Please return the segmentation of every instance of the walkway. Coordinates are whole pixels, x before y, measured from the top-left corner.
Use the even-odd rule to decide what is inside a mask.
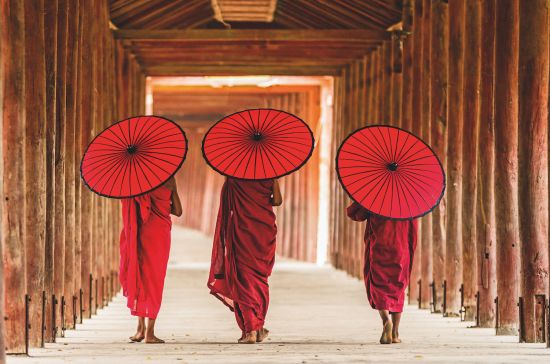
[[[397,345],[378,345],[380,325],[377,313],[368,307],[363,283],[331,268],[279,260],[271,280],[272,298],[267,324],[272,334],[267,342],[259,345],[234,345],[240,334],[232,314],[218,301],[208,294],[205,284],[207,275],[211,240],[197,232],[176,228],[163,306],[159,318],[157,334],[168,341],[166,345],[152,345],[129,343],[126,339],[136,327],[126,308],[120,296],[97,315],[78,326],[77,331],[67,331],[65,338],[60,338],[56,344],[48,344],[46,349],[31,349],[31,358],[9,356],[8,363],[58,363],[62,362],[116,364],[133,363],[346,363],[381,363],[416,362],[447,363],[550,362],[550,351],[541,344],[516,344],[517,337],[495,337],[492,329],[472,329],[455,319],[446,319],[407,306],[401,332],[404,343]]]

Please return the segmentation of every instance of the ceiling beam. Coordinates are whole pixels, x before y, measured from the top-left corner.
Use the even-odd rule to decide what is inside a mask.
[[[206,40],[215,41],[256,41],[260,40],[269,41],[307,41],[312,42],[335,41],[350,42],[359,41],[363,42],[368,39],[380,41],[390,39],[390,34],[384,30],[352,29],[350,30],[335,29],[323,30],[302,30],[258,29],[252,30],[234,29],[199,29],[177,30],[152,30],[130,29],[121,29],[113,31],[117,39],[122,39],[146,41],[158,40],[167,41],[202,41]]]
[[[341,67],[337,66],[310,66],[306,67],[302,66],[281,65],[273,66],[251,65],[225,65],[221,66],[201,65],[184,65],[158,66],[144,66],[145,73],[149,76],[226,76],[249,75],[276,75],[299,76],[335,76],[340,74]]]

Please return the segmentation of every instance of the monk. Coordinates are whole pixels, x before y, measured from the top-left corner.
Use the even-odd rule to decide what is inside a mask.
[[[171,242],[171,223],[170,214],[181,216],[182,208],[178,194],[175,180],[173,176],[165,184],[146,194],[138,197],[122,200],[123,228],[120,238],[120,269],[119,276],[124,295],[127,299],[127,305],[132,315],[138,317],[138,323],[137,332],[129,339],[134,342],[140,342],[145,339],[145,343],[165,343],[154,335],[154,327],[161,304],[164,284]],[[144,318],[148,318],[147,325]]]
[[[395,221],[372,215],[357,202],[353,202],[347,209],[347,215],[354,221],[367,221],[364,239],[365,244],[364,267],[364,278],[368,299],[372,308],[378,310],[382,320],[383,328],[380,344],[400,343],[399,334],[399,325],[405,299],[405,292],[409,282],[415,248],[417,243],[417,224],[416,220]]]
[[[234,312],[237,323],[243,333],[237,343],[250,344],[264,341],[270,331],[263,327],[269,303],[269,295],[268,278],[272,271],[275,257],[277,228],[275,222],[275,216],[272,206],[281,206],[282,198],[277,180],[249,181],[227,178],[222,188],[220,203],[213,245],[210,273],[207,285],[211,293],[229,307]]]

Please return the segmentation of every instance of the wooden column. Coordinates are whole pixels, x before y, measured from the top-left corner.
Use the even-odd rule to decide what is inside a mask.
[[[431,13],[431,96],[430,114],[431,124],[431,145],[446,171],[447,141],[447,79],[448,47],[448,8],[446,0],[437,0],[432,2]],[[445,212],[446,200],[444,196],[439,205],[432,213],[432,230],[433,234],[432,241],[433,280],[435,295],[434,300],[435,304],[434,311],[441,312],[443,300],[443,282],[445,278],[445,247],[446,243],[445,226]]]
[[[460,287],[462,280],[462,238],[461,221],[462,215],[461,211],[462,201],[462,156],[463,132],[462,120],[463,112],[463,84],[464,44],[463,40],[465,9],[463,0],[449,0],[449,42],[448,85],[448,149],[447,172],[447,191],[446,242],[445,271],[446,283],[446,310],[443,315],[450,316],[458,316],[460,308]]]
[[[4,315],[5,343],[6,351],[12,353],[22,353],[25,349],[25,332],[24,327],[26,286],[25,285],[25,265],[24,214],[25,199],[24,192],[24,148],[25,92],[24,88],[25,72],[25,39],[23,2],[16,0],[7,1],[3,0],[1,15],[2,38],[1,49],[3,68],[3,97],[2,101],[3,117],[3,162],[4,168],[3,185],[4,197],[2,201],[2,233],[4,280],[4,290],[10,294],[4,297],[5,307]]]
[[[518,78],[519,56],[519,0],[497,1],[496,9],[495,114],[495,202],[497,229],[497,263],[498,322],[497,334],[504,335],[514,335],[518,333],[518,318],[519,264],[518,181],[518,164],[517,160],[518,136]]]
[[[66,112],[67,51],[68,13],[68,4],[67,0],[59,0],[58,9],[57,57],[56,104],[56,136],[54,145],[56,158],[55,163],[55,235],[54,258],[54,291],[57,301],[56,327],[60,330],[61,314],[60,316],[61,298],[64,292],[65,228],[65,146]]]
[[[75,170],[74,166],[76,158],[75,153],[75,133],[77,80],[78,52],[78,23],[79,19],[78,14],[79,9],[77,0],[73,0],[68,3],[68,14],[70,14],[68,21],[67,46],[70,50],[67,54],[66,99],[65,154],[65,202],[65,241],[64,286],[64,296],[66,304],[65,311],[65,327],[68,327],[72,321],[73,310],[72,309],[72,298],[76,291],[75,286],[75,208],[74,199],[75,201]]]
[[[56,101],[57,40],[58,0],[45,1],[44,23],[45,45],[46,96],[46,192],[46,219],[45,242],[44,281],[44,289],[46,293],[45,341],[50,343],[53,339],[52,332],[52,317],[51,313],[52,307],[52,302],[51,298],[54,291],[54,281],[55,207],[55,175],[54,171],[55,165]]]
[[[45,136],[46,116],[46,87],[44,25],[44,0],[26,0],[24,4],[25,10],[25,93],[26,108],[25,137],[25,210],[26,233],[25,237],[26,259],[26,283],[27,293],[31,299],[29,313],[29,318],[31,325],[29,340],[30,346],[39,346],[41,339],[42,311],[41,307],[42,293],[44,286],[44,252],[45,246],[46,164],[46,140]]]
[[[476,240],[476,199],[477,155],[479,115],[480,70],[481,64],[480,60],[481,36],[481,5],[480,0],[466,0],[466,8],[464,45],[464,81],[463,98],[464,102],[463,125],[463,133],[468,141],[463,144],[463,176],[462,220],[463,264],[463,290],[465,314],[465,320],[470,321],[475,320],[477,283]]]
[[[6,22],[4,15],[4,2],[0,1],[0,136],[2,136],[2,140],[0,142],[0,181],[3,181],[4,172],[3,149],[3,123],[4,117],[3,113],[4,105],[4,62],[3,57],[5,57],[4,49],[3,45],[5,41],[3,35],[5,31],[4,27],[1,24]],[[0,256],[2,259],[0,262],[0,318],[5,317],[4,299],[5,295],[4,288],[4,271],[3,248],[3,223],[0,229]],[[5,336],[4,320],[0,320],[0,364],[5,364],[6,360],[5,355]],[[4,202],[3,183],[0,189],[0,200]],[[4,203],[0,202],[0,216],[3,216]]]
[[[477,199],[476,227],[477,243],[478,288],[479,296],[479,315],[477,322],[480,327],[494,327],[495,311],[494,300],[496,296],[496,242],[494,196],[494,169],[495,165],[494,134],[494,87],[495,35],[495,0],[487,0],[482,3],[481,60],[480,105],[479,148]]]
[[[421,130],[422,92],[422,44],[423,40],[422,35],[422,12],[423,8],[422,0],[418,0],[414,2],[413,33],[414,43],[413,41],[412,78],[412,84],[415,85],[412,94],[412,103],[411,107],[412,113],[412,117],[409,131],[419,136]],[[422,242],[421,237],[422,231],[422,223],[419,221],[418,238],[418,242],[415,254],[416,259],[414,259],[409,286],[409,303],[419,303],[418,298],[419,294],[418,285],[421,280],[421,268],[423,259]]]
[[[519,212],[521,247],[522,277],[521,294],[523,301],[524,332],[520,336],[527,342],[545,342],[545,338],[535,315],[535,294],[548,295],[548,119],[549,33],[549,2],[545,0],[535,0],[528,3],[524,1],[520,2],[519,100],[521,127],[519,131]]]
[[[402,96],[401,127],[406,130],[412,130],[412,109],[413,87],[413,43],[415,37],[410,34],[413,26],[413,0],[403,0],[403,13],[402,17],[403,29],[403,39],[402,43],[403,53],[403,68],[402,91]]]
[[[92,8],[90,2],[85,1],[81,4],[83,8],[82,25],[83,33],[82,38],[82,50],[81,54],[82,60],[82,80],[80,93],[81,95],[81,150],[85,150],[93,135],[92,118],[93,97],[92,94],[93,87],[92,66],[93,61],[91,52],[94,42],[90,30],[93,17],[91,16]],[[93,215],[92,192],[85,187],[81,187],[81,281],[83,292],[83,300],[82,304],[85,317],[88,317],[90,313],[89,299],[91,294],[90,287],[90,277],[92,266],[92,253],[91,249],[92,239],[92,219]]]
[[[387,125],[393,125],[393,117],[392,113],[393,109],[392,90],[392,71],[393,47],[391,41],[385,41],[382,47],[383,57],[383,63],[382,67],[383,73],[383,110],[383,115],[382,122]]]
[[[422,63],[421,92],[422,96],[420,110],[419,130],[417,133],[429,146],[431,142],[430,113],[430,47],[431,43],[430,38],[430,19],[431,7],[430,0],[423,0],[422,11]],[[432,237],[432,215],[429,214],[421,218],[420,222],[422,226],[420,238],[421,248],[421,308],[430,308],[431,294],[430,284],[433,282]]]
[[[392,111],[391,113],[392,117],[391,124],[398,127],[401,125],[402,99],[402,81],[403,77],[402,68],[403,70],[402,61],[402,48],[401,31],[394,31],[392,34],[392,41],[391,39],[392,49],[391,76],[392,82],[391,90],[392,94]]]

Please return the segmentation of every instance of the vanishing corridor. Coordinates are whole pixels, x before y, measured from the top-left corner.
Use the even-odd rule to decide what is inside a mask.
[[[518,344],[515,336],[494,336],[494,329],[468,329],[466,323],[421,311],[412,306],[406,307],[401,332],[403,344],[379,345],[380,324],[377,312],[370,309],[366,300],[363,282],[331,268],[281,259],[277,261],[271,281],[271,302],[266,324],[272,333],[267,342],[256,345],[237,345],[236,340],[240,335],[232,313],[209,294],[206,285],[210,256],[211,238],[200,233],[174,226],[172,249],[163,302],[157,327],[158,336],[167,340],[165,345],[130,344],[126,338],[135,330],[135,318],[131,317],[120,295],[91,319],[87,319],[74,330],[66,331],[66,338],[58,338],[56,344],[46,344],[46,349],[31,349],[30,358],[16,356],[8,358],[10,363],[58,363],[62,362],[85,363],[93,362],[110,363],[260,363],[354,363],[358,362],[393,363],[413,361],[434,363],[491,362],[524,363],[536,356],[539,363],[550,359],[550,353],[543,344]]]

